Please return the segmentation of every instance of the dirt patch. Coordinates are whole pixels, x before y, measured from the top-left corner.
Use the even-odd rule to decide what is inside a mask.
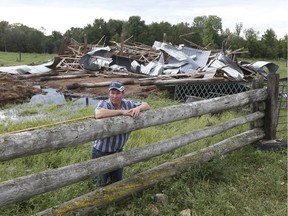
[[[80,78],[66,79],[55,80],[41,81],[41,78],[32,78],[20,80],[17,76],[4,73],[0,73],[0,105],[3,106],[7,104],[19,103],[27,101],[34,95],[39,94],[43,94],[44,91],[34,86],[41,86],[41,88],[52,88],[56,89],[64,94],[69,96],[84,97],[108,97],[108,83],[106,86],[105,83],[110,82],[114,80],[120,80],[124,82],[132,79],[133,84],[129,84],[125,85],[125,93],[126,97],[138,96],[145,97],[152,92],[158,91],[156,86],[141,86],[137,78],[122,78],[116,77],[90,76]],[[105,86],[93,87],[81,87],[73,89],[66,88],[67,86],[75,84],[92,83],[103,83]]]
[[[7,104],[19,103],[22,102],[26,101],[34,95],[43,93],[44,92],[40,89],[35,88],[31,83],[21,81],[14,77],[13,75],[0,73],[0,84],[1,82],[0,89],[0,105],[3,106]]]

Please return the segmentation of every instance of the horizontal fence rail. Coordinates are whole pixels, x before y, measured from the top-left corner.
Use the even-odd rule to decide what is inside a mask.
[[[101,174],[139,162],[166,153],[170,152],[176,149],[201,139],[218,134],[234,127],[257,120],[263,117],[265,115],[259,111],[251,114],[234,119],[213,127],[192,132],[167,140],[151,145],[133,150],[114,154],[109,157],[103,157],[72,165],[56,169],[50,170],[36,174],[18,178],[0,183],[0,206],[12,203],[32,197],[36,195],[51,191],[80,181],[92,176]]]
[[[139,192],[152,186],[161,181],[173,176],[181,173],[189,169],[193,165],[195,165],[201,162],[207,161],[218,155],[226,154],[246,145],[250,144],[264,137],[264,133],[262,129],[257,128],[229,138],[213,145],[178,158],[131,177],[107,186],[103,189],[99,189],[67,202],[60,205],[43,211],[37,214],[37,216],[58,215],[69,215],[70,212],[76,213],[85,214],[95,208],[102,207],[125,198],[133,193]]]
[[[15,134],[7,134],[0,135],[0,161],[4,161],[25,156],[29,156],[41,153],[74,146],[80,144],[86,143],[92,140],[139,129],[157,125],[181,120],[195,116],[198,116],[213,112],[217,112],[265,100],[268,96],[266,89],[257,89],[237,94],[225,96],[187,104],[178,105],[151,110],[141,113],[139,117],[136,119],[119,116],[110,118],[95,120],[89,120],[82,122],[50,128],[32,131],[28,131]]]

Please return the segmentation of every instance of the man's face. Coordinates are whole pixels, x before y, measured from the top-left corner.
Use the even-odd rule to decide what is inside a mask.
[[[124,92],[119,91],[115,89],[111,89],[109,92],[109,98],[114,106],[119,106],[121,105],[121,101],[124,96]]]

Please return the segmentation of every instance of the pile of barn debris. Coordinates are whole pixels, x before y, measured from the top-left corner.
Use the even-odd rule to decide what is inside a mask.
[[[53,61],[42,65],[30,66],[0,67],[0,71],[15,74],[31,74],[48,72],[51,70],[61,72],[85,70],[88,73],[120,73],[128,76],[145,78],[150,79],[177,79],[181,78],[213,80],[213,79],[235,81],[248,81],[259,75],[266,77],[269,73],[273,73],[278,70],[278,66],[271,62],[259,61],[253,63],[237,61],[236,56],[241,50],[232,51],[226,50],[224,44],[219,52],[197,48],[189,47],[182,44],[174,46],[170,43],[155,41],[152,47],[138,43],[129,44],[127,40],[120,43],[113,41],[114,46],[102,46],[98,44],[101,40],[95,45],[86,43],[82,44],[73,39],[64,38],[59,54]]]
[[[155,41],[152,47],[142,44],[136,43],[130,44],[126,41],[119,43],[112,41],[115,45],[113,46],[101,46],[97,45],[91,46],[79,43],[75,40],[71,39],[69,44],[63,48],[59,56],[60,62],[56,65],[56,69],[69,70],[77,70],[82,69],[90,72],[109,71],[138,74],[141,77],[149,77],[150,79],[179,78],[214,79],[212,78],[234,81],[246,81],[252,79],[259,74],[265,77],[270,73],[278,71],[278,66],[271,62],[259,61],[253,63],[247,62],[238,62],[235,55],[240,53],[241,49],[234,51],[226,50],[224,44],[219,52],[209,50],[205,50],[197,45],[197,48],[189,47],[182,44],[174,46],[170,43]]]

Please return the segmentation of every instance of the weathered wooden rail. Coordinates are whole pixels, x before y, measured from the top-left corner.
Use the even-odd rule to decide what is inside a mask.
[[[214,112],[218,112],[252,104],[254,105],[254,112],[226,122],[216,126],[187,133],[177,137],[140,148],[115,154],[111,156],[91,160],[18,178],[0,183],[0,206],[10,204],[78,182],[93,176],[127,166],[174,150],[203,138],[218,134],[234,127],[248,123],[254,126],[249,131],[235,136],[203,149],[166,163],[140,174],[108,186],[104,188],[82,196],[75,199],[39,213],[38,215],[47,215],[54,214],[62,215],[73,212],[85,213],[94,207],[100,207],[151,186],[165,178],[169,177],[184,171],[193,164],[208,160],[216,155],[230,152],[245,145],[264,139],[276,139],[277,113],[274,108],[277,104],[277,85],[279,78],[276,74],[269,74],[267,88],[257,89],[237,94],[185,104],[161,108],[144,112],[136,119],[121,116],[96,120],[87,120],[82,122],[45,129],[23,132],[15,134],[6,134],[0,135],[0,161],[4,161],[69,147],[88,142],[95,139],[157,125],[181,120]],[[265,101],[265,109],[263,113],[255,109],[257,103]]]

